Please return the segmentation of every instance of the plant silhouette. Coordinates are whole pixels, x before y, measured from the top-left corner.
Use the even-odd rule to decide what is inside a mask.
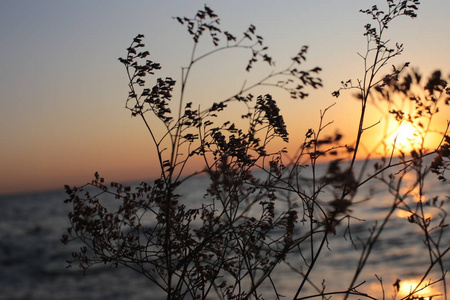
[[[285,148],[275,149],[275,141],[289,142],[288,126],[272,94],[253,95],[251,91],[258,87],[270,87],[284,90],[294,99],[306,99],[310,91],[321,87],[320,68],[302,69],[309,47],[303,46],[286,68],[276,69],[263,39],[252,24],[240,37],[221,29],[219,17],[206,5],[193,18],[179,17],[174,19],[185,27],[193,42],[191,57],[187,67],[183,68],[180,85],[170,77],[158,78],[150,88],[148,84],[162,67],[159,63],[149,60],[150,53],[144,49],[144,35],[138,34],[127,49],[127,56],[119,59],[125,66],[129,81],[129,93],[125,105],[133,117],[141,118],[156,149],[155,164],[159,167],[160,175],[156,180],[132,187],[113,182],[107,185],[97,172],[91,183],[78,187],[66,187],[67,203],[73,207],[68,217],[71,225],[61,239],[65,244],[77,239],[84,245],[72,254],[70,265],[77,263],[84,271],[97,264],[128,267],[143,275],[156,285],[171,299],[280,299],[286,294],[274,279],[280,266],[301,265],[302,269],[297,271],[299,280],[291,299],[324,298],[336,296],[377,299],[362,290],[358,280],[375,246],[395,211],[402,210],[410,212],[409,222],[422,230],[429,257],[429,268],[423,272],[422,284],[435,265],[442,275],[426,285],[442,285],[446,295],[445,265],[443,261],[450,250],[441,237],[447,233],[445,200],[423,198],[413,205],[405,200],[412,190],[424,188],[424,178],[432,172],[444,181],[450,164],[449,137],[446,130],[441,132],[442,142],[437,149],[427,150],[423,141],[419,148],[395,158],[393,152],[375,162],[373,170],[355,170],[355,163],[366,129],[364,123],[368,105],[377,98],[390,104],[390,109],[384,111],[385,116],[395,115],[397,120],[411,122],[423,129],[422,140],[431,129],[428,125],[440,106],[449,103],[450,90],[441,73],[435,72],[422,89],[425,96],[413,95],[412,85],[421,86],[418,72],[401,78],[408,63],[399,68],[395,66],[388,75],[380,76],[389,62],[403,52],[403,46],[397,43],[393,48],[383,34],[397,17],[415,17],[419,2],[415,0],[387,0],[385,12],[375,5],[362,12],[370,17],[372,22],[366,25],[367,51],[362,57],[365,69],[362,79],[345,81],[332,95],[337,97],[347,90],[355,89],[362,108],[354,145],[341,144],[343,135],[338,132],[331,136],[323,136],[331,123],[324,120],[332,106],[321,111],[319,126],[306,132],[300,147],[292,155]],[[384,182],[393,196],[391,208],[381,223],[371,227],[368,239],[360,242],[360,258],[349,286],[330,291],[311,282],[311,274],[322,258],[329,239],[341,227],[351,232],[355,201],[361,187],[374,180]],[[203,108],[185,99],[189,76],[196,63],[207,57],[236,48],[245,49],[250,55],[244,70],[251,72],[256,63],[266,63],[273,71],[252,85],[245,85],[232,96]],[[209,179],[200,206],[178,191],[194,178],[202,175]],[[401,94],[405,100],[415,103],[415,112],[407,117],[390,99],[393,94]],[[433,206],[441,211],[440,220],[429,220],[425,213],[424,206]],[[402,175],[409,173],[417,178],[405,194],[402,188]],[[194,158],[201,158],[204,168],[191,174],[185,171]],[[321,158],[331,159],[325,175],[315,173]],[[247,109],[239,114],[241,120],[234,119],[236,112],[230,113],[236,103],[244,104]],[[199,53],[198,43],[210,39],[211,50]],[[404,299],[416,299],[421,288],[418,284]],[[180,89],[180,97],[173,103],[174,88]],[[333,198],[326,201],[321,196],[327,190]],[[312,176],[305,181],[303,174],[309,169]],[[425,159],[433,155],[435,160],[428,166]],[[379,277],[380,289],[384,291],[384,284]]]

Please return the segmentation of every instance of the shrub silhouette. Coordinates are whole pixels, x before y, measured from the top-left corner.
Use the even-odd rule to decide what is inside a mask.
[[[366,168],[357,173],[354,166],[364,132],[365,115],[371,99],[379,98],[390,103],[389,96],[395,93],[416,104],[415,115],[405,116],[401,109],[391,108],[384,115],[394,114],[399,122],[406,120],[423,128],[424,135],[430,130],[429,123],[443,101],[448,105],[450,91],[440,72],[434,73],[423,89],[425,97],[413,97],[412,85],[420,85],[418,73],[400,78],[405,65],[399,68],[394,67],[388,75],[379,76],[389,61],[402,53],[403,47],[399,43],[392,48],[383,36],[393,20],[403,16],[414,18],[419,4],[417,0],[387,1],[387,12],[375,6],[362,12],[370,16],[374,22],[365,26],[368,49],[363,58],[366,69],[361,80],[344,82],[332,95],[337,97],[347,89],[357,89],[362,111],[354,145],[341,145],[342,133],[324,137],[324,130],[332,123],[326,123],[325,116],[332,107],[321,111],[319,128],[306,131],[301,147],[292,155],[285,148],[273,149],[274,140],[289,141],[288,127],[274,98],[269,94],[254,96],[250,92],[257,87],[269,86],[285,90],[293,99],[305,99],[310,89],[321,88],[320,67],[302,71],[308,48],[303,46],[288,67],[276,70],[263,39],[252,24],[240,37],[220,29],[219,18],[207,5],[192,18],[175,17],[193,39],[193,51],[188,67],[183,68],[177,110],[173,113],[172,94],[178,83],[172,78],[158,78],[152,88],[146,84],[162,66],[148,59],[150,53],[144,50],[143,35],[137,35],[127,49],[127,56],[118,60],[125,65],[129,80],[129,94],[125,104],[132,116],[141,118],[157,151],[155,162],[160,170],[160,177],[151,183],[143,182],[135,188],[117,183],[106,184],[98,173],[91,182],[79,187],[66,187],[67,203],[74,207],[69,215],[71,226],[61,239],[65,243],[78,239],[84,245],[73,254],[69,264],[77,263],[85,271],[94,264],[122,265],[132,269],[146,277],[164,291],[168,299],[280,299],[284,293],[273,279],[278,266],[291,263],[294,258],[307,271],[298,271],[300,279],[292,300],[339,295],[376,299],[360,289],[359,277],[373,249],[394,211],[401,209],[410,212],[409,222],[422,230],[430,258],[429,267],[424,273],[422,281],[426,279],[432,268],[437,264],[442,276],[425,285],[441,284],[446,295],[444,256],[450,251],[448,245],[442,245],[442,237],[447,228],[445,202],[423,198],[413,206],[405,200],[414,188],[423,188],[425,178],[431,170],[444,180],[449,164],[449,138],[446,130],[442,133],[443,141],[436,150],[426,150],[423,143],[408,155],[404,153],[396,160],[393,152],[376,162],[368,176]],[[382,180],[393,196],[392,206],[382,223],[374,225],[367,240],[361,242],[362,252],[353,277],[348,286],[336,291],[325,291],[308,280],[331,236],[340,225],[350,231],[355,197],[360,187],[373,180]],[[185,91],[190,73],[197,62],[216,53],[235,48],[245,48],[251,55],[244,70],[251,71],[255,63],[262,62],[272,67],[274,71],[251,86],[245,86],[230,97],[204,108],[185,100]],[[180,188],[200,174],[206,175],[209,180],[200,206],[179,193]],[[204,170],[190,174],[184,171],[194,157],[200,157],[204,164]],[[228,113],[235,103],[244,103],[248,109],[240,113],[244,122],[233,119]],[[427,205],[435,206],[442,212],[440,221],[428,219],[422,208]],[[417,179],[406,193],[401,189],[402,175],[407,173],[413,173]],[[324,176],[315,173],[319,158],[333,157]],[[212,51],[197,54],[197,45],[208,36],[212,43]],[[308,167],[313,175],[308,182],[309,189],[305,189],[302,175]],[[329,189],[334,198],[324,203],[320,194]],[[404,299],[415,299],[420,288],[418,284]],[[424,159],[431,155],[436,157],[429,168]],[[316,291],[305,295],[305,285],[311,285]],[[380,277],[380,291],[385,287]],[[349,163],[343,162],[350,155]],[[305,256],[301,249],[308,249]],[[400,286],[401,280],[393,285]]]

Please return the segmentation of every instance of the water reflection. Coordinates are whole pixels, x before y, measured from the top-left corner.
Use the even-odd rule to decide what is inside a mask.
[[[409,279],[411,280],[403,280],[399,282],[399,286],[400,286],[399,290],[398,295],[401,298],[409,296],[415,288],[417,292],[414,293],[413,297],[420,298],[426,300],[430,300],[439,296],[443,296],[438,291],[436,287],[428,282],[421,284],[417,289],[416,288],[420,282],[419,280]]]
[[[439,292],[438,283],[432,284],[431,285],[432,281],[428,281],[424,282],[418,286],[421,280],[411,279],[405,280],[398,280],[391,285],[390,284],[390,288],[386,287],[389,285],[384,284],[385,299],[416,299],[427,300],[438,299],[442,298],[443,294]],[[370,284],[370,289],[374,294],[380,291],[380,283],[374,282]],[[414,289],[416,291],[413,293]]]
[[[405,210],[401,209],[397,209],[396,212],[396,216],[402,219],[406,219],[410,218],[413,214],[412,212]],[[434,215],[428,212],[425,212],[424,215],[424,219],[432,219],[433,216]]]

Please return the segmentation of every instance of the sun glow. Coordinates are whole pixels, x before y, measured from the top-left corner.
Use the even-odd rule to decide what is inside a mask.
[[[404,152],[407,153],[411,152],[414,149],[420,148],[423,142],[423,138],[421,133],[421,129],[408,122],[403,122],[399,125],[393,129],[393,133],[387,138],[387,143],[392,146],[395,146],[395,148]]]

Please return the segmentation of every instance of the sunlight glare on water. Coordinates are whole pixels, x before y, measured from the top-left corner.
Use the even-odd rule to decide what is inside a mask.
[[[429,300],[437,296],[441,296],[435,289],[429,282],[421,283],[414,296],[419,297],[423,297],[424,300]],[[411,279],[409,280],[405,280],[400,282],[400,287],[398,296],[402,298],[407,296],[416,288],[419,283],[419,281],[417,280]]]
[[[65,233],[69,221],[67,217],[70,209],[63,201],[67,197],[63,191],[0,197],[0,203],[3,209],[0,213],[0,299],[103,299],[107,300],[126,299],[161,299],[165,294],[140,274],[122,267],[117,269],[106,266],[99,266],[90,270],[84,275],[77,267],[66,269],[71,252],[77,250],[80,244],[63,245],[60,241],[61,234]],[[375,275],[383,278],[383,285],[386,299],[392,299],[395,293],[393,285],[397,278],[401,279],[399,295],[394,299],[402,299],[422,277],[429,264],[429,256],[421,227],[406,219],[414,212],[424,221],[413,196],[416,190],[401,202],[401,209],[397,209],[398,215],[390,219],[360,276],[359,282],[365,282],[359,289],[382,300],[382,291]],[[375,224],[380,224],[387,214],[396,198],[392,195],[384,182],[373,181],[373,186],[359,189],[360,199],[364,199],[371,193],[372,187],[377,193],[369,200],[360,202],[352,208],[352,215],[360,219],[350,219],[353,244],[348,235],[344,238],[346,223],[338,227],[336,235],[329,236],[327,245],[309,278],[314,285],[320,288],[324,283],[327,292],[340,291],[346,288],[354,275],[363,245]],[[290,266],[281,263],[276,267],[273,280],[288,299],[294,295],[303,277],[290,267],[305,273],[305,259],[295,254],[290,259]],[[438,207],[442,201],[444,205],[441,210],[437,207],[425,206],[423,211],[433,216],[429,224],[434,227],[438,225],[448,207],[448,183],[437,183],[427,178],[425,182],[426,188],[423,192],[423,201],[432,200],[439,195]],[[188,184],[179,188],[179,194],[184,195],[183,201],[191,207],[200,207],[209,202],[202,196],[209,185],[208,177],[191,178]],[[432,300],[443,299],[444,283],[439,283],[422,291],[417,295],[434,296]],[[439,267],[434,267],[426,277],[425,282],[438,280],[442,276]],[[307,297],[318,293],[312,284],[308,284],[302,294]],[[448,234],[441,237],[441,250],[449,244]],[[415,180],[414,176],[404,176],[403,181],[406,186]],[[305,242],[303,254],[308,261],[309,244]],[[270,283],[260,291],[272,293]],[[143,222],[150,227],[154,220],[149,217]],[[443,270],[449,270],[448,260],[443,260]],[[325,172],[329,166],[321,164],[318,171]],[[306,228],[299,224],[299,233],[305,232]],[[411,210],[406,210],[407,203]],[[320,242],[318,237],[315,242]]]
[[[394,282],[393,284],[383,282],[383,286],[385,294],[385,299],[402,299],[409,296],[415,290],[414,294],[412,299],[421,299],[425,300],[438,299],[443,296],[435,287],[431,282],[432,281],[427,281],[420,284],[420,286],[416,289],[420,282],[420,280],[412,279],[405,280],[399,280],[399,287],[398,292]],[[374,282],[370,284],[370,290],[376,292],[380,290],[380,283]]]

